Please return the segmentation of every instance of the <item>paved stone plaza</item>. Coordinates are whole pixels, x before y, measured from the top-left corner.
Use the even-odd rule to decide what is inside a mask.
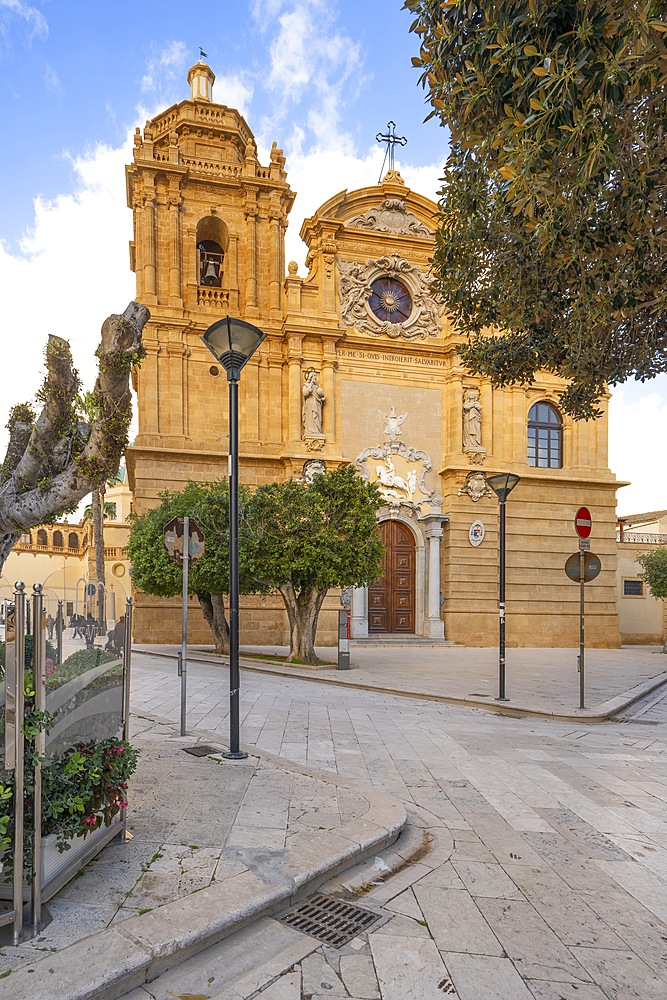
[[[134,818],[142,851],[158,843],[139,830],[160,827],[161,857],[136,874],[132,887],[114,884],[116,923],[140,926],[121,918],[154,906],[155,919],[181,896],[184,926],[209,904],[212,873],[231,862],[221,845],[230,843],[229,801],[236,795],[239,807],[253,780],[268,780],[274,791],[253,796],[237,822],[246,850],[241,862],[259,862],[265,880],[292,833],[307,831],[302,843],[342,823],[340,787],[352,790],[352,826],[374,792],[405,806],[409,824],[396,845],[332,880],[324,891],[353,897],[380,917],[374,926],[337,950],[265,916],[124,995],[130,1000],[166,1000],[173,993],[224,1000],[321,1000],[324,996],[366,1000],[429,1000],[447,995],[466,1000],[646,1000],[667,995],[667,788],[666,783],[667,693],[657,691],[611,722],[588,724],[503,716],[480,710],[344,687],[244,670],[242,674],[242,742],[251,753],[250,761],[224,764],[230,791],[218,787],[203,803],[179,801],[191,769],[203,761],[179,763],[180,781],[166,758],[135,789]],[[172,660],[135,655],[133,705],[146,749],[168,739],[177,760],[185,759],[173,726],[179,714],[179,686]],[[223,666],[191,663],[188,681],[189,725],[193,740],[224,743],[227,735],[228,672]],[[176,821],[165,821],[158,786],[199,822],[197,839],[175,836]],[[277,815],[278,782],[296,783],[287,761],[308,773],[298,778],[303,809]],[[25,967],[0,984],[0,997],[16,997]],[[83,992],[55,992],[53,979],[35,998],[83,996]],[[337,789],[317,780],[317,770],[344,784]],[[202,763],[217,782],[216,761]],[[37,941],[21,948],[58,947]],[[113,990],[88,996],[119,997]],[[105,853],[90,868],[107,864]],[[126,942],[142,940],[133,929]],[[214,830],[219,844],[205,840]]]

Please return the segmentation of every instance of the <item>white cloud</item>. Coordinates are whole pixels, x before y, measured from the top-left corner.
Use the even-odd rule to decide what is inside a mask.
[[[49,30],[47,20],[37,8],[20,0],[0,0],[0,33],[6,36],[14,19],[18,18],[28,30],[29,42],[34,37],[47,38]]]
[[[214,102],[222,104],[239,111],[243,116],[247,117],[253,95],[253,88],[244,75],[236,75],[216,76],[213,92],[213,98]]]
[[[661,442],[667,440],[667,400],[659,392],[650,392],[642,398],[628,401],[626,392],[621,388],[613,390],[609,408],[609,465],[619,480],[630,481],[631,485],[618,490],[618,511],[623,514],[640,513],[667,507],[667,468],[661,458],[660,450]]]
[[[108,314],[122,311],[134,295],[134,277],[128,267],[128,241],[131,237],[131,214],[125,205],[124,164],[131,161],[132,139],[130,134],[125,144],[117,150],[102,146],[71,160],[76,181],[74,193],[49,200],[36,198],[34,224],[20,242],[21,253],[13,254],[0,242],[0,286],[3,290],[4,363],[0,371],[1,424],[12,405],[31,399],[43,379],[43,351],[50,332],[70,341],[75,363],[87,388],[92,388],[96,372],[95,354],[101,325]]]
[[[158,91],[165,86],[178,79],[180,81],[183,75],[183,71],[189,59],[189,51],[187,45],[181,41],[172,40],[155,56],[150,59],[147,65],[145,73],[141,81],[141,89],[143,93]]]
[[[336,144],[342,106],[352,97],[363,81],[360,45],[335,27],[335,15],[328,0],[290,0],[290,3],[278,2],[254,7],[255,16],[264,34],[273,27],[275,34],[269,45],[270,69],[262,79],[273,105],[272,113],[260,126],[260,133],[267,131],[286,115],[289,106],[298,104],[307,96],[309,104],[303,116],[317,143]],[[271,18],[278,21],[271,27]]]

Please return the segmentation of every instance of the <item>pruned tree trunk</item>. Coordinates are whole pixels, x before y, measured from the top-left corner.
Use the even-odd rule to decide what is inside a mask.
[[[131,412],[130,374],[143,355],[140,333],[151,315],[143,305],[132,301],[123,314],[109,316],[103,324],[100,345],[97,350],[98,375],[93,392],[96,414],[89,425],[78,420],[75,407],[79,384],[68,342],[58,337],[49,337],[46,353],[46,377],[39,396],[43,409],[37,418],[30,405],[14,406],[9,417],[10,440],[4,463],[0,468],[0,572],[7,556],[21,532],[40,524],[54,521],[64,511],[70,510],[102,482],[116,475],[126,445]]]
[[[106,598],[103,520],[103,492],[98,488],[92,490],[92,518],[95,558],[95,570],[97,583],[103,584],[103,596],[98,592],[98,616],[101,624],[103,624],[104,606]]]
[[[212,594],[198,591],[197,596],[205,619],[210,628],[214,638],[216,654],[229,654],[229,625],[225,615],[224,600],[222,593]]]
[[[328,589],[314,586],[304,588],[297,594],[291,583],[285,583],[278,588],[285,604],[290,627],[290,650],[288,661],[315,665],[321,662],[316,656],[314,646],[319,614]]]

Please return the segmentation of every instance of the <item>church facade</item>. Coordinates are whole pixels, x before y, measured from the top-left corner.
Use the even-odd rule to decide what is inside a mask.
[[[213,71],[201,62],[189,70],[190,96],[137,129],[133,162],[127,169],[127,192],[135,223],[130,259],[137,278],[137,296],[152,312],[143,336],[147,355],[135,374],[140,430],[126,460],[137,513],[158,504],[161,490],[181,488],[188,480],[211,481],[227,475],[227,389],[225,375],[199,338],[211,324],[229,313],[262,328],[268,336],[244,369],[240,385],[240,479],[251,486],[353,464],[361,476],[377,482],[386,502],[378,517],[387,552],[383,579],[351,594],[352,636],[382,642],[395,637],[494,646],[498,628],[498,500],[486,485],[485,474],[514,471],[521,479],[507,503],[507,638],[510,645],[577,645],[579,589],[564,574],[565,559],[578,548],[572,518],[584,503],[593,514],[592,548],[602,561],[601,576],[587,587],[587,644],[605,647],[620,644],[616,602],[615,479],[607,464],[607,419],[575,423],[558,411],[559,381],[546,373],[532,386],[500,389],[462,369],[457,353],[458,337],[429,287],[437,205],[407,188],[397,171],[389,171],[380,184],[335,194],[302,224],[306,270],[284,259],[284,236],[293,199],[282,151],[273,144],[268,165],[260,165],[252,132],[238,111],[212,102]],[[241,643],[286,643],[288,632],[281,600],[242,599]],[[180,619],[172,602],[136,594],[136,640],[146,642],[180,641]],[[338,594],[330,594],[320,618],[318,644],[335,643]],[[193,608],[193,639],[210,642],[206,627]]]

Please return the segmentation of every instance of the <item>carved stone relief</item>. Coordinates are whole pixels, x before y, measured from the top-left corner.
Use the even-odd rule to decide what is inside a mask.
[[[309,459],[304,463],[302,479],[310,485],[313,481],[315,475],[326,473],[326,466],[320,459]]]
[[[392,416],[388,418],[380,412],[380,416],[385,424],[385,432],[388,436],[383,445],[364,449],[355,462],[364,479],[376,483],[380,492],[389,507],[406,506],[418,512],[424,502],[436,507],[442,504],[442,497],[428,487],[425,475],[433,469],[430,457],[426,452],[407,447],[404,443],[396,440],[396,434],[401,432],[392,423]],[[394,407],[392,407],[393,420],[397,420]],[[401,423],[407,417],[407,413],[402,415]],[[370,459],[377,460],[371,464]]]
[[[468,494],[473,502],[476,502],[483,497],[488,496],[494,496],[493,492],[488,485],[484,473],[480,471],[472,471],[467,474],[464,485],[458,491],[458,495]]]
[[[361,229],[390,233],[410,235],[429,238],[433,235],[427,226],[419,221],[415,215],[407,210],[407,203],[400,199],[393,198],[384,200],[379,207],[369,209],[366,213],[354,217],[347,222],[348,226]]]
[[[436,302],[431,293],[427,274],[416,265],[412,265],[398,254],[391,254],[365,263],[338,261],[340,276],[339,287],[342,319],[348,327],[377,336],[387,335],[392,338],[402,337],[407,340],[435,337],[439,334],[439,320],[444,308]],[[369,305],[369,299],[372,293],[371,283],[379,277],[395,278],[404,284],[410,292],[412,307],[409,317],[403,322],[395,323],[380,320],[372,311]]]

